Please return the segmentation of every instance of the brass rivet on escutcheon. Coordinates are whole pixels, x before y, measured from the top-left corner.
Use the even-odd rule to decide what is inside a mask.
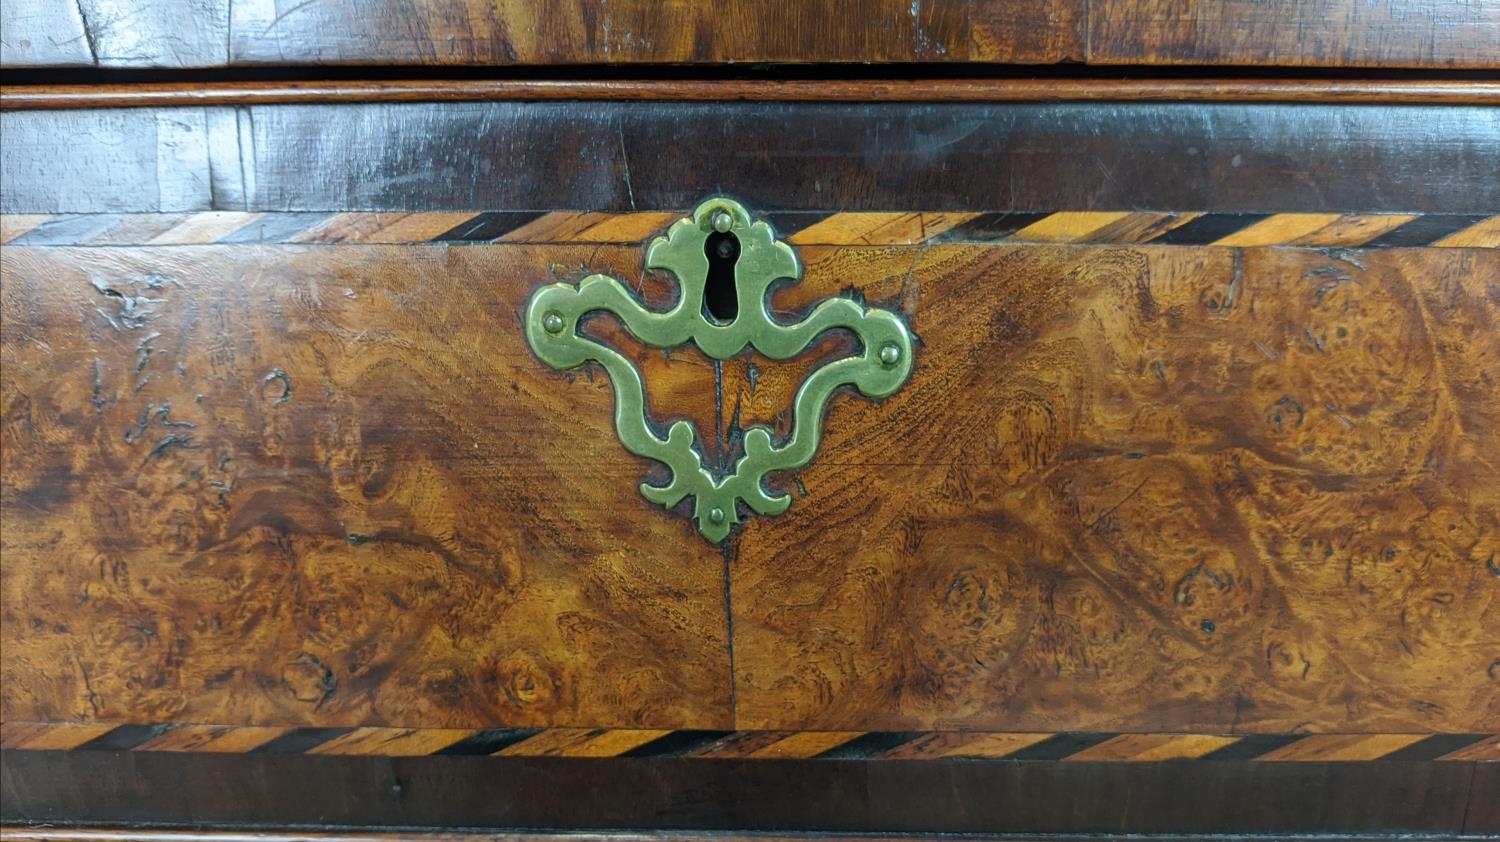
[[[557,334],[563,331],[566,325],[562,315],[555,311],[549,311],[542,317],[542,325],[545,331],[552,334]]]
[[[714,524],[722,524],[725,519],[725,513],[723,509],[718,507],[714,507],[709,510],[708,515],[709,521]]]
[[[711,224],[714,230],[719,233],[726,233],[732,228],[733,220],[731,214],[724,210],[720,210],[713,213],[711,217]]]
[[[878,354],[880,360],[882,364],[888,367],[894,366],[901,360],[901,349],[894,343],[888,343],[882,345]]]

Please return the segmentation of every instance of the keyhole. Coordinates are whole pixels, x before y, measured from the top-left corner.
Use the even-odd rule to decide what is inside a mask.
[[[736,320],[738,309],[737,291],[735,283],[735,265],[740,252],[740,246],[736,237],[731,233],[714,232],[707,237],[705,251],[709,264],[705,294],[705,304],[709,314],[718,322],[727,323]]]

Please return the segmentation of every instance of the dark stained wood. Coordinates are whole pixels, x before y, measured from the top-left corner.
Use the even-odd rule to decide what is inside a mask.
[[[904,764],[871,764],[868,797],[882,827],[906,833],[942,815],[942,828],[954,832],[981,832],[998,827],[1033,833],[1053,832],[1083,834],[1139,833],[1144,834],[1201,833],[1268,836],[1280,839],[1299,833],[1356,833],[1448,832],[1456,812],[1468,810],[1473,801],[1463,790],[1474,769],[1447,768],[1439,764],[1287,764],[1268,772],[1268,764],[1147,764],[1135,769],[1134,775],[1118,775],[1119,765],[1085,763],[985,764],[943,763],[930,775]],[[1053,792],[1067,793],[1067,797],[1054,799]]]
[[[649,0],[9,0],[0,4],[0,65],[27,81],[155,79],[150,85],[0,87],[0,213],[0,310],[0,721],[0,823],[97,823],[96,831],[5,830],[0,840],[94,839],[250,841],[242,834],[155,834],[140,827],[347,827],[327,842],[390,842],[406,827],[447,842],[537,828],[648,842],[636,831],[1044,836],[1500,834],[1500,768],[1494,736],[1500,726],[1500,250],[1493,249],[1500,174],[1500,6],[1471,0],[1260,2],[1256,0],[876,0],[735,4]],[[913,383],[885,402],[835,398],[822,453],[805,472],[773,479],[796,499],[783,517],[753,518],[721,549],[636,493],[655,469],[618,447],[608,381],[596,370],[550,372],[523,345],[518,320],[532,288],[604,270],[663,305],[674,288],[639,268],[648,214],[597,221],[615,235],[561,243],[597,220],[544,219],[558,242],[485,244],[481,232],[552,210],[686,209],[712,193],[730,194],[806,236],[807,281],[775,297],[786,319],[825,296],[855,293],[905,313],[922,341]],[[654,416],[696,421],[711,460],[732,459],[746,423],[786,427],[785,406],[811,364],[645,351],[603,318],[588,328],[622,345],[645,375]],[[1047,217],[1026,245],[982,241],[1006,225],[975,213],[1131,210]],[[546,729],[508,757],[441,755],[496,728]],[[1194,246],[1225,216],[1276,212],[1235,248]],[[714,757],[623,756],[678,738],[729,741]],[[1107,228],[1117,245],[1081,244]]]
[[[566,842],[694,842],[703,838],[701,834],[688,831],[623,831],[550,833],[543,831],[503,831],[481,832],[443,831],[312,831],[154,830],[103,828],[70,828],[13,826],[0,828],[0,839],[9,842],[102,842],[107,839],[122,842],[407,842]],[[807,835],[758,833],[748,837],[719,832],[714,838],[723,842],[805,842]],[[878,837],[842,836],[848,842],[938,842],[928,835],[882,835]],[[1381,837],[1341,836],[1341,842],[1371,842]],[[1041,840],[1006,836],[1004,842],[1045,842]],[[1160,837],[1154,842],[1192,842],[1188,840]],[[1112,842],[1107,837],[1099,842]]]
[[[0,828],[0,839],[9,842],[102,842],[107,839],[122,842],[408,842],[593,842],[696,842],[703,839],[701,832],[683,831],[577,831],[554,833],[543,831],[507,831],[475,832],[422,830],[361,832],[356,830],[330,831],[149,830],[118,828],[70,828],[13,826]],[[807,834],[758,833],[747,835],[719,832],[713,838],[725,842],[807,842]],[[904,835],[882,834],[878,837],[840,836],[848,842],[941,842],[933,835]],[[1341,842],[1375,842],[1389,837],[1340,835]],[[1048,842],[1041,839],[1006,835],[1002,842]],[[1152,842],[1194,842],[1191,838],[1157,837]],[[1098,842],[1113,842],[1118,837],[1101,837]],[[978,836],[979,840],[1002,838]],[[1120,842],[1128,842],[1128,838],[1119,836]]]
[[[63,0],[15,0],[11,42],[27,44],[6,51],[5,66],[208,67],[255,64],[534,65],[679,63],[936,62],[972,61],[1038,63],[1081,60],[1085,55],[1082,0],[938,0],[914,4],[901,0],[863,0],[859,4],[785,0],[737,10],[688,0],[665,2],[574,0],[479,2],[472,0],[426,0],[414,4],[382,0],[358,6],[253,0],[183,0],[148,4],[87,0],[78,7]],[[90,38],[81,48],[53,48],[59,30],[80,37],[85,24]],[[56,17],[70,18],[74,31],[54,29]]]
[[[391,102],[462,102],[564,100],[578,101],[921,102],[1184,102],[1197,101],[1500,105],[1500,83],[1469,81],[1298,79],[1165,79],[1143,80],[1083,79],[975,79],[923,80],[595,80],[407,80],[356,82],[302,82],[174,83],[99,85],[0,86],[0,110]]]
[[[1281,840],[1298,834],[1395,833],[1457,834],[1471,808],[1470,784],[1480,763],[1165,763],[1131,764],[1030,762],[702,761],[644,758],[617,761],[571,758],[402,757],[396,758],[9,751],[0,755],[0,820],[163,824],[420,828],[672,829],[690,831],[1096,834],[1127,833],[1269,835]]]
[[[149,830],[118,828],[71,828],[14,826],[0,828],[0,840],[11,842],[100,842],[105,839],[126,842],[397,842],[403,840],[442,842],[672,842],[676,840],[702,840],[702,834],[690,831],[621,831],[548,833],[544,831],[502,831],[478,832],[415,830],[402,831],[319,831]],[[778,834],[761,832],[749,837],[720,832],[713,838],[727,842],[806,842],[807,834]],[[842,836],[850,842],[939,842],[933,835],[882,834],[878,837]],[[1361,835],[1340,835],[1341,842],[1382,842],[1390,836]],[[1006,842],[1048,842],[1042,839],[1012,836],[988,837],[980,835],[975,839],[1002,839]],[[1193,842],[1192,838],[1157,836],[1152,842]],[[1099,842],[1126,842],[1131,837],[1099,837]]]
[[[1476,836],[1488,835],[1493,836],[1500,835],[1500,797],[1495,797],[1500,791],[1500,763],[1476,763],[1470,790],[1470,802],[1465,818],[1464,833]]]
[[[1393,3],[1356,0],[1308,0],[1286,3],[1268,3],[1255,0],[1091,0],[1089,15],[1090,62],[1097,64],[1147,64],[1266,65],[1320,67],[1434,67],[1494,69],[1500,65],[1500,5],[1466,0],[1425,0]]]
[[[913,381],[885,402],[836,401],[817,460],[796,477],[806,491],[782,517],[756,519],[739,535],[731,565],[739,728],[1199,731],[1486,731],[1500,725],[1500,569],[1500,408],[1493,371],[1500,352],[1500,251],[1010,247],[931,246],[888,248],[803,248],[807,279],[777,298],[789,315],[849,288],[908,315],[921,344]],[[762,362],[753,383],[741,366],[726,368],[725,399],[743,423],[776,423],[802,371]]]
[[[106,839],[124,842],[300,842],[401,842],[405,840],[430,840],[434,842],[655,842],[659,840],[700,839],[697,835],[669,832],[581,832],[559,833],[515,831],[511,832],[380,831],[366,832],[351,830],[297,831],[155,830],[99,828],[67,828],[14,826],[0,828],[0,839],[9,842],[101,842]],[[804,837],[756,834],[752,842],[791,842]],[[905,842],[913,837],[882,837],[879,841]],[[720,836],[726,842],[742,842],[744,837]],[[877,840],[852,838],[848,842],[877,842]]]
[[[2,208],[7,213],[118,211],[167,212],[203,209],[277,211],[688,208],[709,193],[727,191],[759,210],[998,210],[1173,209],[1213,211],[1406,212],[1491,213],[1500,205],[1500,108],[1474,106],[1401,106],[1334,108],[1315,104],[1147,103],[915,103],[484,102],[0,112]],[[58,137],[70,138],[69,155],[55,151]]]
[[[235,62],[459,65],[774,62],[964,61],[976,59],[969,20],[972,0],[912,4],[902,0],[863,0],[859,3],[793,2],[786,0],[739,10],[690,0],[659,2],[611,2],[566,0],[479,2],[475,0],[430,0],[420,3],[374,2],[355,15],[335,5],[293,3],[280,0],[242,0],[233,4],[232,54]],[[998,57],[1051,61],[1082,55],[1081,16],[1071,12],[1078,0],[1000,0],[1001,8],[1021,10],[1026,20],[1040,26],[1036,46],[1018,48],[988,27],[989,45]],[[1060,5],[1071,10],[1064,16],[1048,15],[1047,10]]]
[[[1212,65],[1339,67],[1491,68],[1500,62],[1500,15],[1492,3],[1450,0],[1392,3],[1336,0],[1271,5],[1253,0],[959,0],[828,2],[788,0],[732,8],[687,0],[566,0],[481,2],[477,0],[376,0],[354,6],[284,0],[176,0],[147,4],[102,0],[15,0],[8,7],[5,66],[218,67],[264,64],[293,65],[513,66],[768,63],[924,63]],[[86,28],[88,36],[81,49],[74,41]]]
[[[3,250],[3,441],[0,609],[1,703],[5,720],[464,727],[543,725],[724,728],[731,724],[722,554],[694,534],[689,522],[646,504],[635,489],[648,468],[621,452],[612,428],[612,397],[606,378],[559,375],[539,364],[524,344],[518,315],[534,285],[595,270],[639,276],[637,248],[264,247],[242,246],[86,250],[7,247]],[[641,354],[653,401],[678,413],[713,414],[713,375],[700,359]]]

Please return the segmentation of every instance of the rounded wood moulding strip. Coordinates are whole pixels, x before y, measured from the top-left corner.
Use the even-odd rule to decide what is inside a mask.
[[[432,830],[372,831],[342,829],[332,830],[283,830],[275,829],[250,831],[222,828],[205,828],[189,830],[169,830],[134,828],[58,828],[49,826],[23,827],[0,827],[0,842],[424,842],[591,842],[699,842],[705,838],[704,833],[685,831],[656,831],[545,832],[541,831],[463,832]],[[811,842],[829,835],[793,832],[781,834],[721,832],[709,837],[717,842]],[[944,839],[941,834],[915,834],[895,835],[839,835],[840,842],[909,842]],[[1341,842],[1377,842],[1390,836],[1340,836]],[[1179,842],[1183,837],[1153,837],[1156,842]],[[1006,835],[1007,842],[1031,842],[1035,840]],[[1095,836],[1099,842],[1125,837]]]
[[[1249,79],[949,79],[941,80],[800,80],[778,81],[754,80],[469,80],[177,83],[90,85],[0,86],[0,109],[54,109],[360,102],[469,101],[596,101],[621,100],[793,102],[960,102],[1215,101],[1268,102],[1500,104],[1500,82],[1439,80]]]
[[[701,842],[706,838],[702,832],[659,830],[644,831],[550,832],[525,829],[495,832],[430,830],[370,831],[359,829],[304,830],[259,829],[249,831],[229,828],[167,829],[101,827],[92,828],[42,826],[0,826],[0,842]],[[810,842],[827,836],[795,832],[783,834],[749,833],[728,833],[720,831],[711,838],[717,842]],[[900,842],[943,839],[940,834],[913,834],[896,836],[883,834],[877,837],[840,835],[841,842],[863,842],[877,839],[881,842]],[[1372,842],[1386,837],[1341,837],[1341,842]],[[1033,842],[1008,836],[1008,842]],[[1178,842],[1169,837],[1156,842]]]

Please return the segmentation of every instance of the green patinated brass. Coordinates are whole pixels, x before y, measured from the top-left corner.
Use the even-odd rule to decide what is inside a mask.
[[[710,199],[651,243],[646,253],[646,268],[671,271],[682,288],[678,303],[667,311],[647,310],[621,281],[602,275],[590,275],[577,284],[555,283],[536,290],[527,308],[525,326],[528,342],[540,358],[554,369],[569,370],[594,361],[606,369],[614,389],[616,432],[628,452],[666,464],[672,475],[666,485],[641,484],[640,491],[650,501],[669,508],[694,496],[694,517],[701,533],[712,542],[723,541],[739,518],[738,501],[761,515],[779,514],[790,506],[790,495],[768,493],[763,483],[768,473],[802,468],[819,448],[824,411],[834,390],[849,383],[870,399],[891,395],[907,380],[913,366],[913,338],[898,315],[845,298],[826,299],[798,324],[779,324],[768,311],[768,290],[778,279],[799,280],[802,269],[792,247],[778,240],[768,223],[754,220],[736,201]],[[862,344],[859,353],[823,364],[808,375],[795,394],[791,435],[777,443],[767,427],[751,427],[743,433],[744,453],[729,476],[716,476],[705,467],[695,444],[696,428],[687,421],[672,422],[665,439],[658,437],[647,418],[642,377],[630,361],[616,350],[578,333],[579,319],[596,310],[614,314],[633,337],[654,348],[671,348],[692,341],[711,358],[723,360],[750,348],[771,359],[784,360],[802,353],[822,332],[840,327],[852,331]],[[706,241],[716,231],[733,234],[741,246],[734,270],[739,314],[724,324],[707,315],[703,299],[709,270]]]

